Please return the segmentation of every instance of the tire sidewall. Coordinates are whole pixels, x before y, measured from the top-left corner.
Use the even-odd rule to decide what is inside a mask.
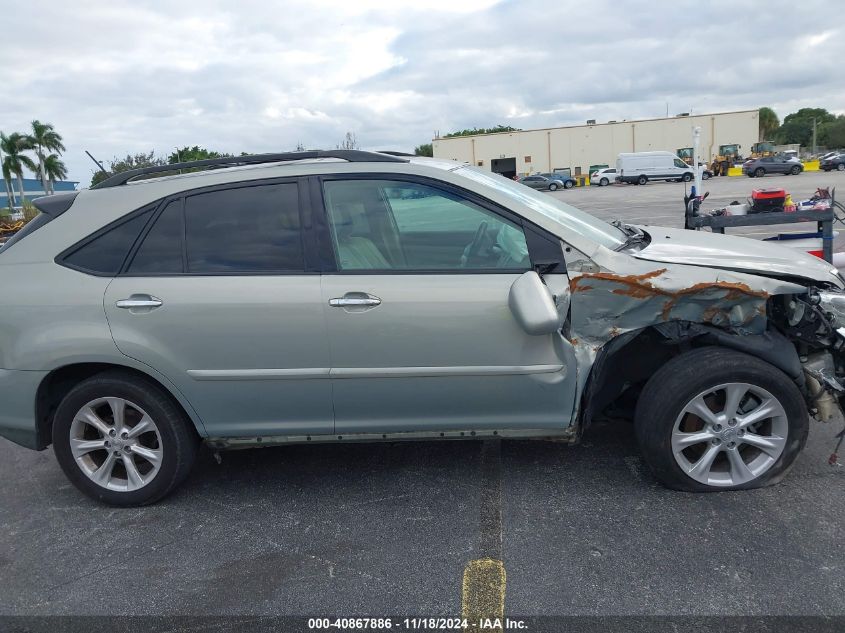
[[[682,385],[671,385],[669,376],[660,376],[662,369],[654,375],[665,387],[661,392],[660,412],[648,414],[649,421],[642,416],[649,403],[639,402],[637,408],[636,434],[646,460],[660,480],[673,488],[689,491],[714,492],[755,488],[776,483],[782,479],[806,443],[809,426],[808,414],[801,395],[797,387],[783,372],[755,357],[721,348],[702,348],[675,358],[663,368],[677,375],[684,370],[677,365],[678,360],[686,356],[690,362],[695,362],[694,353],[709,350],[707,362],[699,365],[698,370],[685,376]],[[787,443],[777,461],[764,473],[751,481],[734,486],[712,486],[698,482],[687,475],[675,459],[671,445],[671,438],[678,415],[692,398],[712,387],[728,382],[747,383],[764,388],[779,400],[787,415],[788,431]],[[729,366],[712,357],[720,352],[743,361]],[[649,397],[648,390],[644,390],[643,396]]]
[[[105,377],[87,381],[74,388],[62,401],[55,414],[52,431],[53,447],[57,460],[68,478],[76,487],[93,499],[113,505],[142,505],[156,501],[170,490],[177,475],[180,450],[184,450],[183,441],[175,432],[174,424],[182,423],[180,419],[173,420],[175,408],[167,405],[167,401],[152,385]],[[70,448],[70,427],[78,411],[89,402],[104,397],[116,397],[123,398],[140,407],[153,419],[158,429],[163,450],[161,466],[153,481],[135,491],[123,492],[106,489],[93,482],[78,466]]]

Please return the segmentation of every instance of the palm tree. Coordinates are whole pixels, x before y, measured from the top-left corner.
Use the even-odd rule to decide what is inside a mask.
[[[7,202],[10,209],[14,207],[16,202],[11,183],[11,174],[7,169],[7,167],[3,158],[3,153],[2,146],[0,146],[0,169],[2,169],[2,174],[7,196]],[[4,136],[2,132],[0,132],[0,137]]]
[[[48,179],[44,169],[45,151],[56,152],[60,154],[66,149],[62,142],[62,137],[55,130],[53,125],[48,123],[43,123],[38,120],[32,120],[31,125],[32,131],[31,136],[38,159],[38,168],[37,172],[41,180],[45,194],[48,190],[47,183]]]
[[[5,178],[11,179],[11,175],[15,174],[17,180],[21,205],[26,204],[23,181],[23,168],[36,172],[37,168],[32,159],[22,152],[34,149],[34,143],[32,137],[15,132],[7,135],[0,133],[0,148],[5,155],[2,165],[2,170]]]
[[[762,142],[771,139],[773,134],[780,126],[780,122],[775,112],[770,107],[763,107],[759,109],[759,118],[758,122],[759,126],[759,141]]]
[[[67,177],[67,170],[65,164],[59,159],[59,155],[52,153],[44,158],[43,167],[45,176],[49,183],[49,194],[55,193],[55,180],[61,180]]]

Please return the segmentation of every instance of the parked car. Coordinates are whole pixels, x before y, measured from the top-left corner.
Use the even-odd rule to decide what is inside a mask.
[[[569,189],[573,187],[577,184],[575,178],[565,174],[555,172],[551,173],[539,174],[545,177],[550,179],[560,181],[565,189]]]
[[[591,173],[590,180],[591,185],[606,186],[616,182],[617,178],[617,172],[615,168],[604,168]]]
[[[33,202],[41,213],[0,249],[0,435],[33,450],[52,445],[58,463],[74,486],[95,499],[120,506],[152,503],[169,493],[188,475],[201,442],[216,450],[297,443],[540,437],[574,441],[605,411],[630,415],[646,463],[664,485],[687,491],[746,489],[781,480],[807,440],[809,411],[828,420],[845,382],[845,281],[827,262],[783,247],[745,238],[674,229],[606,223],[557,199],[476,167],[438,159],[338,150],[224,158],[123,172],[88,190],[39,198]],[[180,175],[161,175],[176,168],[193,170]]]
[[[533,189],[554,191],[565,187],[565,183],[561,179],[548,177],[543,175],[536,174],[536,175],[527,176],[519,179],[519,182]]]
[[[825,159],[820,162],[820,168],[824,171],[838,170],[839,171],[845,171],[845,153],[838,154],[835,154]]]
[[[666,151],[647,151],[649,152],[626,153],[619,153],[616,166],[619,182],[643,185],[651,181],[661,180],[668,181],[681,181],[688,182],[692,180],[695,174],[693,168],[679,158],[676,154]]]
[[[770,174],[784,174],[795,175],[799,174],[804,170],[803,166],[797,158],[791,158],[781,154],[780,155],[770,156],[746,160],[743,165],[743,173],[750,177],[760,177]]]

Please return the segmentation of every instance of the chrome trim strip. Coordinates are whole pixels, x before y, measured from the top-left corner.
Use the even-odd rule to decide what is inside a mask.
[[[563,364],[554,365],[494,366],[416,367],[354,368],[253,369],[187,370],[188,375],[198,381],[243,380],[290,380],[337,378],[341,379],[352,378],[436,377],[451,376],[486,376],[509,375],[526,375],[556,373],[565,369]]]

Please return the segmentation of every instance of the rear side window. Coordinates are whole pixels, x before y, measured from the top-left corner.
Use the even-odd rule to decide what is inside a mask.
[[[63,258],[63,262],[71,267],[98,274],[109,275],[116,275],[120,270],[129,252],[152,214],[152,210],[148,210],[133,217],[117,225],[92,239]]]
[[[304,270],[304,261],[299,210],[298,188],[296,183],[276,184],[235,188],[188,196],[185,201],[187,272],[192,273],[250,272],[254,273],[300,271]]]
[[[131,274],[152,274],[183,273],[183,227],[182,200],[180,199],[169,203],[155,222],[137,251],[127,271]]]

